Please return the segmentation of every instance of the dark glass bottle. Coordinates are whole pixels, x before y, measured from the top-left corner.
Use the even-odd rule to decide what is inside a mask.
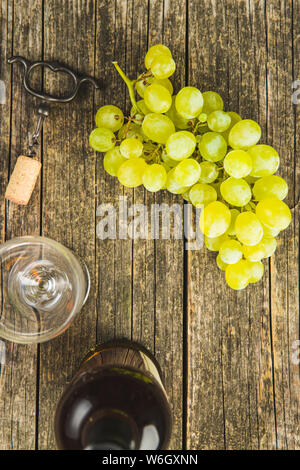
[[[82,363],[78,371],[64,392],[57,407],[55,418],[55,432],[58,449],[75,450],[79,449],[94,450],[144,450],[167,449],[171,431],[171,415],[170,408],[162,382],[160,367],[155,359],[148,351],[138,344],[124,340],[118,340],[100,345],[91,350]]]

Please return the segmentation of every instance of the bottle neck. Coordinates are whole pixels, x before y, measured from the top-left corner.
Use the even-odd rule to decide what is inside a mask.
[[[86,450],[133,450],[135,447],[135,441],[131,426],[126,419],[114,415],[112,416],[106,416],[91,422],[88,426],[84,434],[83,447]]]

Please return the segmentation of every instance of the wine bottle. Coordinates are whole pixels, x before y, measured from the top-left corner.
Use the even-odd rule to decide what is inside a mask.
[[[77,372],[60,399],[55,416],[55,432],[58,448],[68,450],[145,450],[166,449],[170,438],[171,430],[171,413],[169,404],[163,384],[161,370],[155,358],[143,347],[136,343],[125,340],[115,340],[95,347],[87,354]]]

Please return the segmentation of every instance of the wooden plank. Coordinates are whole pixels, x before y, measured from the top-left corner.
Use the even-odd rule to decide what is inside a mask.
[[[6,115],[1,122],[4,132],[1,136],[2,161],[7,160],[2,169],[4,178],[1,188],[2,198],[4,193],[4,187],[7,181],[7,168],[11,172],[16,161],[17,156],[27,151],[28,138],[33,132],[36,125],[35,104],[33,98],[26,94],[21,82],[23,70],[15,65],[12,74],[12,100],[11,116],[9,110],[11,102],[10,89],[11,85],[10,72],[6,63],[7,56],[13,54],[22,54],[30,60],[35,60],[41,56],[42,42],[42,16],[41,9],[42,1],[36,1],[33,6],[28,0],[22,0],[18,2],[1,2],[1,29],[3,36],[1,42],[1,64],[7,87],[7,96]],[[0,446],[4,449],[31,449],[35,447],[36,374],[37,354],[37,347],[33,345],[18,345],[7,342],[6,363],[1,393],[0,412]],[[8,203],[6,207],[6,234],[2,224],[1,238],[11,239],[16,236],[25,235],[40,235],[40,180],[27,207],[23,207]],[[1,213],[3,218],[3,210],[4,204],[1,200]],[[24,11],[30,11],[30,16],[24,15]],[[11,117],[11,132],[9,136],[9,125]],[[35,76],[33,83],[39,78]],[[35,28],[30,27],[34,24]]]
[[[299,2],[294,2],[295,10],[293,10],[293,2],[286,1],[266,3],[266,45],[268,53],[268,116],[267,129],[268,141],[278,150],[281,157],[281,164],[279,172],[287,181],[289,185],[289,194],[286,201],[293,210],[293,220],[289,228],[278,237],[278,248],[271,261],[271,307],[272,347],[274,359],[274,391],[275,401],[277,448],[282,449],[300,449],[300,425],[299,360],[293,359],[293,354],[299,350],[299,329],[299,273],[298,266],[299,240],[299,206],[295,206],[299,200],[299,164],[296,153],[299,136],[299,105],[292,104],[292,82],[299,78]]]
[[[165,375],[167,392],[171,402],[173,411],[173,430],[170,449],[181,449],[185,444],[183,431],[184,423],[183,408],[184,394],[183,369],[184,365],[183,348],[185,339],[183,330],[184,316],[184,240],[180,239],[176,240],[173,233],[170,240],[158,239],[155,244],[155,353]],[[177,69],[171,80],[174,85],[174,94],[185,84],[185,67],[186,53],[185,49],[186,31],[186,2],[181,0],[176,2],[167,1],[163,2],[157,1],[150,2],[149,21],[148,46],[158,43],[162,43],[168,46],[173,54]],[[180,204],[183,211],[183,201],[181,196],[176,196],[165,191],[156,194],[155,204],[166,204],[170,207],[174,204]]]
[[[67,383],[75,372],[82,357],[90,346],[94,345],[96,334],[95,279],[95,157],[88,144],[88,134],[93,125],[93,102],[94,90],[86,84],[74,102],[59,106],[53,106],[51,114],[45,124],[43,146],[44,153],[43,164],[43,215],[42,226],[44,235],[57,240],[70,248],[86,262],[91,275],[92,288],[88,301],[68,331],[58,338],[40,346],[39,418],[38,435],[38,445],[40,449],[51,449],[56,447],[53,432],[53,418],[58,400]],[[61,1],[44,1],[44,56],[46,60],[57,60],[82,73],[94,74],[95,15],[94,0],[65,1],[63,11]],[[44,80],[46,89],[55,93],[63,94],[66,89],[66,83],[52,74],[45,74]]]
[[[263,281],[240,292],[231,291],[225,284],[224,277],[215,265],[215,254],[204,251],[189,253],[188,262],[189,284],[188,296],[189,316],[189,341],[188,348],[189,366],[188,389],[188,448],[195,449],[227,448],[231,449],[276,448],[275,422],[273,396],[271,341],[270,335],[268,267],[266,263]],[[239,112],[243,117],[253,118],[261,124],[263,131],[262,141],[266,139],[265,69],[262,65],[266,59],[263,2],[229,1],[217,4],[213,1],[207,1],[201,11],[193,2],[189,2],[189,82],[203,90],[216,90],[224,97],[225,109]]]

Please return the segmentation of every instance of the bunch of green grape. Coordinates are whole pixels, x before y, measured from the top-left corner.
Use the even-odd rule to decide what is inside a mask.
[[[175,96],[169,77],[175,72],[175,64],[170,51],[166,46],[159,44],[151,47],[145,57],[146,70],[133,81],[128,78],[116,62],[113,63],[128,87],[132,106],[129,117],[125,117],[121,109],[113,105],[102,106],[96,113],[96,127],[90,134],[89,143],[96,151],[105,152],[103,163],[105,171],[116,178],[126,187],[133,188],[142,185],[150,192],[166,190],[174,194],[180,194],[185,200],[202,209],[200,217],[200,228],[204,235],[206,248],[218,253],[216,260],[218,267],[224,271],[227,284],[232,288],[238,290],[262,279],[264,269],[261,259],[270,257],[276,250],[276,236],[291,223],[291,211],[282,200],[287,196],[288,188],[286,181],[275,174],[279,166],[279,155],[273,147],[258,143],[261,136],[261,128],[255,121],[241,118],[236,112],[224,111],[222,97],[214,91],[202,92],[194,86],[183,87]],[[141,99],[136,101],[135,90]]]

